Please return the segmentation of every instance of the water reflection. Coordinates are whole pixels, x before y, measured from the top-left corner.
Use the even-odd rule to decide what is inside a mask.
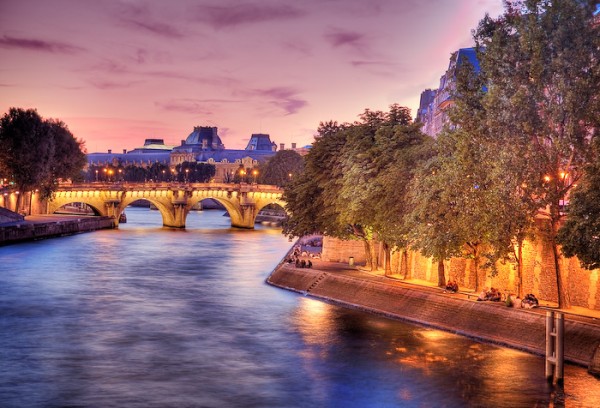
[[[0,248],[0,399],[2,407],[72,406],[101,407],[111,406],[300,407],[495,406],[516,407],[551,406],[553,389],[543,379],[543,359],[522,353],[473,342],[452,334],[406,324],[342,308],[265,285],[263,280],[291,246],[277,230],[240,231],[229,228],[229,219],[216,212],[191,213],[186,231],[164,229],[158,211],[128,209],[128,223],[121,225],[118,231],[105,231]],[[579,367],[566,366],[565,396],[566,406],[595,407],[600,399],[598,381]]]

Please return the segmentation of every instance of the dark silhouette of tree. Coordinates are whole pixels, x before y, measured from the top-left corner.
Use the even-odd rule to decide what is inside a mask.
[[[289,183],[293,177],[299,176],[304,171],[304,160],[302,156],[293,150],[280,150],[264,164],[258,167],[260,183],[265,184],[276,185],[282,187]]]
[[[57,120],[45,120],[33,109],[10,108],[8,112],[0,119],[0,177],[6,178],[13,182],[20,192],[38,190],[43,198],[50,197],[60,180],[75,180],[80,178],[82,169],[86,162],[83,142],[75,139],[64,123]],[[19,194],[17,209],[20,208],[20,201],[23,194]]]
[[[570,257],[577,256],[582,266],[590,270],[600,268],[600,149],[600,139],[596,139],[593,146],[594,160],[585,167],[585,172],[578,186],[574,188],[569,202],[566,221],[559,231],[558,242],[562,245],[561,249],[565,256]]]
[[[211,164],[198,162],[184,162],[176,166],[177,181],[182,182],[208,182],[215,176],[216,172],[215,166]],[[159,174],[163,171],[157,167],[157,174]]]

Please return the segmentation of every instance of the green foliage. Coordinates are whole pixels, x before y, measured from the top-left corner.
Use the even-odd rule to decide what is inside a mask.
[[[318,232],[337,237],[362,239],[367,243],[375,237],[387,248],[398,247],[405,248],[407,244],[408,229],[406,221],[408,185],[419,162],[427,157],[431,140],[420,132],[418,125],[412,124],[409,109],[393,104],[388,112],[365,110],[356,123],[339,125],[335,122],[322,123],[313,147],[307,156],[304,173],[286,186],[284,197],[290,217],[284,228],[284,233],[291,235],[301,235]]]
[[[282,187],[289,183],[294,177],[296,177],[302,173],[304,169],[304,161],[303,157],[293,150],[280,150],[264,164],[259,169],[259,182],[263,184],[278,185],[276,186]]]
[[[180,182],[207,182],[214,177],[216,170],[215,166],[211,164],[198,162],[184,162],[176,166],[176,179]],[[151,169],[151,175],[154,175],[154,179],[160,179],[160,175],[163,169],[162,165],[158,163],[154,163],[157,165],[156,170]]]
[[[83,142],[76,140],[63,122],[51,119],[45,120],[33,109],[26,110],[15,108],[11,108],[0,120],[0,177],[10,179],[20,190],[29,191],[38,189],[43,197],[49,197],[56,187],[58,181],[79,178],[86,161],[86,157],[84,151]]]
[[[505,14],[496,19],[484,18],[475,32],[476,43],[483,51],[480,63],[488,90],[482,104],[486,111],[484,124],[493,131],[490,135],[499,139],[496,151],[509,144],[513,146],[511,155],[507,155],[505,170],[515,166],[508,174],[523,182],[512,187],[521,194],[530,198],[520,202],[525,212],[530,209],[530,203],[537,200],[538,208],[547,208],[548,227],[547,232],[554,252],[560,307],[569,307],[568,294],[560,266],[556,235],[563,216],[561,209],[562,201],[581,176],[585,164],[591,158],[589,144],[600,119],[600,106],[597,96],[600,85],[600,39],[599,26],[593,22],[594,2],[571,0],[547,1],[543,0],[507,1]],[[526,215],[517,222],[521,231],[529,223]]]
[[[600,268],[600,143],[600,139],[596,139],[594,145],[594,160],[585,169],[585,173],[579,185],[573,190],[568,207],[568,216],[565,223],[559,231],[558,240],[562,247],[562,252],[568,257],[577,256],[582,266],[588,269]]]

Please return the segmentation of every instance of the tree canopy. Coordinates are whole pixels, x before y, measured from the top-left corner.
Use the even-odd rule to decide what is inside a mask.
[[[383,244],[388,254],[391,247],[405,246],[406,227],[404,217],[407,208],[405,197],[407,185],[417,163],[423,155],[423,147],[429,139],[420,132],[419,126],[412,123],[409,109],[393,104],[387,112],[365,110],[358,121],[339,125],[335,122],[321,123],[316,141],[306,158],[305,172],[286,186],[284,197],[290,217],[284,228],[284,233],[297,236],[318,232],[341,238],[356,238],[364,241],[369,264],[371,251],[370,244],[374,236]]]
[[[529,0],[525,1],[506,1],[506,12],[495,20],[486,15],[475,31],[474,36],[479,52],[482,79],[488,91],[481,97],[484,114],[477,129],[489,128],[490,145],[496,156],[492,162],[496,164],[505,159],[505,165],[501,166],[502,172],[512,176],[519,182],[511,187],[514,193],[505,196],[503,200],[513,200],[519,194],[528,200],[519,200],[524,211],[531,211],[531,198],[536,196],[538,208],[547,208],[548,227],[546,233],[552,245],[560,307],[570,307],[566,283],[560,268],[560,256],[556,236],[563,217],[562,204],[571,189],[581,176],[583,167],[590,159],[590,142],[595,137],[600,111],[597,92],[600,87],[600,71],[598,63],[600,56],[599,27],[594,21],[595,2],[571,0]],[[524,218],[519,229],[529,224]],[[500,153],[509,150],[511,155]]]
[[[280,150],[263,165],[260,166],[259,171],[259,177],[260,183],[274,185],[282,187],[289,183],[290,180],[302,173],[304,169],[304,160],[300,154],[292,150]]]
[[[59,180],[76,179],[81,177],[81,171],[87,162],[84,150],[84,143],[76,139],[63,122],[51,119],[44,119],[33,109],[10,108],[8,112],[0,119],[0,177],[5,178],[13,182],[20,191],[31,191],[38,189],[43,197],[49,197],[56,187]]]
[[[600,268],[600,143],[600,139],[596,139],[593,147],[594,155],[594,160],[585,167],[585,173],[579,185],[573,190],[568,207],[568,216],[563,226],[559,231],[558,240],[561,245],[563,253],[568,257],[577,256],[583,266],[588,269]]]

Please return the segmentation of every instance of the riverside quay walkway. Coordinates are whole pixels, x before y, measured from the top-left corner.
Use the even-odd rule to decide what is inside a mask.
[[[282,262],[266,280],[269,284],[342,305],[393,318],[420,324],[544,356],[546,349],[546,310],[560,311],[554,306],[542,303],[539,308],[525,309],[518,307],[507,307],[504,302],[477,301],[477,296],[468,292],[451,293],[422,281],[401,280],[399,276],[385,277],[382,271],[372,272],[347,264],[322,261],[311,257],[312,268],[298,268],[292,263]],[[565,313],[565,342],[564,355],[566,361],[587,367],[592,374],[600,375],[600,311],[574,307],[568,310],[559,310]]]

